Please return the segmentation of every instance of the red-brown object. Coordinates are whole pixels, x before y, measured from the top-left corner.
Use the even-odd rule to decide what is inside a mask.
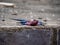
[[[30,20],[29,22],[28,20],[26,24],[30,26],[36,26],[38,24],[38,20]]]

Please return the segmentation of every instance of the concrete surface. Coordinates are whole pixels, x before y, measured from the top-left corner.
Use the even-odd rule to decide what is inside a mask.
[[[60,4],[59,6],[60,2],[59,4],[60,1],[58,0],[0,0],[3,2],[8,2],[15,3],[17,7],[15,9],[11,8],[4,8],[4,9],[3,11],[1,7],[0,10],[1,13],[0,14],[0,26],[5,25],[12,25],[10,26],[14,25],[18,25],[15,23],[17,22],[9,19],[11,18],[20,18],[29,19],[27,20],[31,19],[32,16],[35,20],[36,19],[40,17],[44,19],[48,19],[47,23],[50,24],[48,23],[53,24],[58,24],[59,26],[60,22]],[[7,21],[3,22],[1,21],[2,19],[2,15],[6,15],[5,16],[5,20]],[[13,15],[11,14],[15,13],[16,11],[17,15]],[[14,13],[13,11],[14,9]],[[2,13],[3,13],[4,14],[2,14]]]

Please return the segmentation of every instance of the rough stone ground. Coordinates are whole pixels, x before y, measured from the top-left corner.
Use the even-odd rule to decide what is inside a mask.
[[[11,2],[11,3],[15,3],[17,7],[14,9],[14,12],[13,12],[13,8],[5,8],[3,12],[2,9],[0,8],[0,12],[2,12],[0,13],[0,26],[3,26],[3,25],[10,25],[10,26],[15,26],[15,25],[18,25],[16,24],[16,21],[14,21],[9,18],[24,18],[24,19],[28,19],[28,20],[31,19],[32,15],[34,19],[38,19],[39,17],[42,17],[43,19],[48,19],[47,23],[49,23],[49,24],[58,24],[59,25],[60,24],[60,5],[59,5],[59,0],[0,0],[4,2]],[[5,22],[1,21],[3,19],[1,18],[2,17],[2,15],[5,15],[5,19],[6,21]],[[17,12],[17,15],[12,15],[12,13]],[[4,13],[2,14],[2,13]],[[19,24],[18,24],[19,25]]]

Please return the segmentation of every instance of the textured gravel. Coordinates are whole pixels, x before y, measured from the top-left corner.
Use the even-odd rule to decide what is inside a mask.
[[[12,2],[12,3],[15,3],[17,7],[14,9],[13,8],[6,8],[4,7],[6,9],[2,10],[2,8],[0,8],[0,12],[2,12],[0,13],[0,25],[18,25],[16,24],[16,21],[11,20],[10,18],[19,18],[20,19],[20,18],[24,18],[24,19],[31,19],[32,15],[34,19],[37,19],[37,18],[42,17],[43,19],[48,19],[47,23],[55,24],[58,23],[58,25],[60,24],[60,6],[59,6],[59,0],[53,0],[53,1],[52,0],[41,0],[39,1],[39,0],[0,0],[4,2]],[[1,20],[2,20],[2,15],[4,15],[6,17],[4,18],[6,20],[5,22],[2,22]],[[17,13],[17,15],[12,15],[12,14]],[[2,13],[4,13],[2,14]],[[14,11],[13,11],[14,10]],[[6,22],[6,23],[5,22]],[[4,23],[5,23],[5,24]]]

